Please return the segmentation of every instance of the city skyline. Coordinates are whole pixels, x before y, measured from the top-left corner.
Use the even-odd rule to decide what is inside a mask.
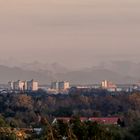
[[[1,48],[0,55],[0,60],[6,60],[10,62],[15,61],[12,63],[37,61],[50,63],[57,62],[66,66],[71,67],[79,67],[90,66],[98,62],[106,60],[107,61],[114,60],[114,59],[118,60],[139,61],[139,50],[140,40],[139,42],[140,30],[139,26],[140,20],[140,1],[136,0],[120,0],[116,1],[106,0],[107,1],[99,0],[74,0],[69,1],[67,0],[60,0],[59,2],[56,0],[27,0],[21,1],[15,0],[11,1],[7,0],[8,1],[1,0],[0,3],[0,29],[1,33],[0,38],[1,38],[0,47]]]

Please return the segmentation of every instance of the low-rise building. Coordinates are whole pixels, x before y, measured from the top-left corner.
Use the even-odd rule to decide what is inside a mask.
[[[92,122],[96,122],[100,124],[116,125],[118,124],[119,117],[88,117],[90,118],[86,117],[81,117],[79,118],[81,122],[91,121]],[[59,121],[63,121],[64,123],[68,123],[72,120],[74,119],[70,117],[58,117],[57,119],[56,117],[52,123],[54,124],[58,122]]]

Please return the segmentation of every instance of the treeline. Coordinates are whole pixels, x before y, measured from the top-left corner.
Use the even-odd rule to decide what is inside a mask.
[[[128,127],[122,127],[119,125],[111,125],[99,124],[96,122],[87,121],[81,122],[79,118],[80,117],[75,116],[77,117],[72,117],[70,121],[69,122],[65,122],[61,120],[56,120],[58,121],[54,123],[50,123],[46,118],[42,118],[40,123],[41,125],[42,131],[39,133],[33,133],[35,132],[29,133],[28,132],[27,137],[23,138],[24,137],[18,137],[14,131],[12,132],[14,133],[9,133],[8,131],[4,133],[0,131],[0,139],[3,140],[16,140],[22,138],[20,139],[29,140],[139,140],[140,138],[140,120],[136,120],[134,124]],[[12,127],[8,126],[3,117],[0,117],[0,123],[1,127],[7,127],[12,129]]]
[[[140,120],[137,120],[132,126],[125,128],[118,125],[108,125],[98,124],[97,122],[93,122],[89,121],[81,122],[79,118],[78,117],[74,117],[70,120],[71,121],[66,123],[61,120],[57,121],[57,123],[50,125],[49,125],[47,121],[44,121],[44,127],[43,131],[39,136],[38,134],[38,139],[47,140],[69,140],[139,140],[140,138],[139,129],[140,131]],[[36,136],[32,138],[37,138]]]
[[[84,93],[74,93],[67,95],[60,94],[56,95],[50,95],[42,91],[39,91],[35,93],[7,94],[0,94],[0,115],[1,113],[0,127],[4,126],[8,126],[14,128],[18,128],[25,127],[29,128],[35,127],[40,128],[44,128],[44,123],[43,125],[40,118],[46,117],[50,123],[56,117],[69,117],[73,116],[92,117],[107,117],[116,116],[121,118],[124,122],[124,128],[119,127],[110,129],[111,130],[115,129],[119,133],[120,137],[124,139],[127,136],[123,134],[125,133],[130,134],[132,138],[135,132],[137,134],[136,127],[139,133],[140,127],[139,123],[140,117],[140,93],[134,93],[129,95],[121,94],[115,96],[110,94],[105,91],[96,91],[96,94],[92,93],[88,94]],[[82,133],[89,135],[88,128],[90,124],[93,128],[93,124],[87,123],[89,124],[80,124],[86,127],[83,130],[87,133]],[[101,130],[105,131],[105,136],[106,134],[106,126],[98,125],[100,132]],[[76,135],[74,130],[71,131]],[[79,131],[83,131],[80,129],[79,127]],[[88,138],[85,135],[84,137]],[[44,129],[45,135],[46,133]],[[112,132],[115,133],[117,132]]]
[[[28,94],[22,93],[24,94],[4,94],[0,95],[0,113],[7,121],[8,122],[15,126],[19,127],[23,127],[36,125],[36,123],[39,119],[40,116],[47,116],[50,120],[54,118],[55,117],[69,117],[77,115],[84,117],[96,117],[121,116],[125,121],[125,125],[131,125],[131,123],[139,118],[140,118],[140,93],[128,95],[111,96],[113,95],[99,96],[93,96],[92,94],[88,95],[84,94],[76,94],[65,95],[61,94],[57,95],[49,95],[45,93],[41,94],[40,93]]]

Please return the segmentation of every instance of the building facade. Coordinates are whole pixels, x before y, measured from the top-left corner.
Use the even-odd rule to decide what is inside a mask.
[[[62,93],[66,92],[70,87],[70,86],[69,82],[65,81],[54,81],[56,82],[52,82],[51,85],[51,90],[53,90],[57,93],[61,92]]]
[[[24,89],[24,82],[19,80],[15,82],[14,83],[14,90],[19,91],[23,91]]]
[[[38,82],[33,80],[29,81],[27,83],[27,90],[30,91],[37,91],[38,89]]]
[[[37,91],[38,89],[38,82],[33,80],[29,81],[23,81],[19,80],[14,82],[12,81],[11,80],[8,84],[8,86],[9,90],[18,91]]]
[[[101,87],[102,89],[106,89],[110,91],[115,91],[117,87],[114,83],[110,81],[105,80],[101,82]]]
[[[61,81],[63,82],[59,82],[59,90],[66,90],[70,88],[70,86],[69,82],[65,81]]]
[[[51,83],[51,87],[52,89],[61,90],[65,90],[70,88],[70,86],[69,82],[65,81],[59,81],[61,82],[55,81],[57,82],[53,82]]]
[[[59,90],[59,82],[57,81],[53,82],[51,84],[51,89],[58,90]]]

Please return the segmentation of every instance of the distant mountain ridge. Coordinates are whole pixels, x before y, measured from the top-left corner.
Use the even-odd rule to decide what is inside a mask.
[[[95,69],[91,71],[72,71],[65,74],[59,74],[56,76],[60,78],[59,79],[63,80],[64,79],[69,79],[72,83],[77,84],[77,83],[82,84],[90,84],[101,83],[101,81],[106,79],[107,80],[113,81],[113,82],[122,84],[129,83],[133,83],[137,82],[138,79],[134,77],[126,76],[122,76],[122,75],[112,71],[105,69]]]
[[[28,67],[21,66],[15,67],[10,67],[2,65],[0,65],[0,83],[6,83],[11,80],[19,80],[17,79],[25,80],[29,80],[33,78],[34,79],[38,80],[40,84],[49,84],[52,82],[50,81],[59,80],[65,80],[69,81],[73,84],[92,84],[99,83],[103,80],[105,79],[110,80],[116,83],[136,83],[140,78],[139,72],[140,66],[140,65],[136,65],[132,63],[131,65],[128,63],[129,68],[124,66],[125,67],[121,67],[122,63],[121,64],[117,62],[116,62],[111,65],[104,65],[104,67],[100,66],[93,67],[89,68],[85,68],[78,70],[69,70],[66,68],[58,64],[57,63],[52,65],[49,68],[46,64],[46,66],[42,68],[40,64],[30,64],[30,66]],[[113,64],[113,68],[112,66]],[[130,68],[131,66],[131,70]]]
[[[28,70],[40,72],[40,71],[45,72],[47,71],[56,74],[54,73],[59,73],[63,72],[64,73],[69,71],[69,69],[68,69],[62,65],[58,63],[56,63],[56,62],[51,64],[47,63],[43,63],[36,61],[35,61],[31,63],[24,63],[20,65],[22,66],[18,66],[21,68],[25,70]]]
[[[46,75],[44,75],[38,72],[26,70],[24,70],[18,67],[9,67],[1,65],[0,66],[0,83],[5,83],[5,85],[8,81],[13,80],[20,80],[18,79],[25,80],[29,80],[34,78],[35,79],[41,82],[42,83],[47,83],[50,81],[47,79],[51,79],[50,75],[47,75],[47,72]]]

